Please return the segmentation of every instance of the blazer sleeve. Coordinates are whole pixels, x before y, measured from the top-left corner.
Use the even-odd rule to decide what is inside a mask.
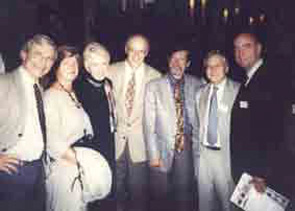
[[[153,160],[158,159],[160,158],[156,137],[157,139],[156,130],[156,100],[155,93],[153,90],[153,84],[149,83],[146,88],[145,98],[144,105],[144,116],[143,121],[144,131],[145,141],[147,149],[149,160]]]

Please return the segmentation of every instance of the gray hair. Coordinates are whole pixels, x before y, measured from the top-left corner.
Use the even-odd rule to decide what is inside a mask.
[[[203,64],[205,68],[207,65],[208,60],[213,57],[215,57],[215,56],[220,58],[224,64],[225,68],[228,69],[229,67],[228,61],[224,54],[222,53],[218,50],[212,50],[208,52],[204,60],[203,59]]]
[[[97,42],[89,42],[91,43],[87,44],[83,52],[83,55],[84,59],[88,57],[90,57],[88,56],[94,54],[96,55],[100,55],[105,57],[110,60],[110,54],[106,47],[101,44]]]
[[[25,52],[29,52],[32,48],[35,45],[39,45],[46,44],[52,47],[55,53],[55,57],[56,55],[56,45],[54,41],[48,36],[43,34],[36,34],[30,39],[22,46],[21,50]]]

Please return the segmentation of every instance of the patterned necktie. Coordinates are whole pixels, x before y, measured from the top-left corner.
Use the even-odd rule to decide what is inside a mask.
[[[116,111],[116,107],[114,98],[112,90],[110,83],[106,80],[104,84],[104,86],[108,102],[109,108],[110,121],[110,125],[111,131],[112,133],[116,131],[117,122],[116,121],[116,115],[115,117]]]
[[[46,126],[46,121],[45,117],[43,101],[40,89],[37,84],[35,84],[33,85],[36,101],[38,114],[39,120],[40,125],[43,139],[44,145],[44,150],[43,155],[45,159],[44,160],[46,163],[47,153],[47,143]]]
[[[184,148],[184,124],[183,107],[183,103],[181,97],[181,89],[180,82],[178,82],[175,84],[174,93],[174,97],[176,112],[176,132],[175,143],[175,147],[176,151],[181,152]]]
[[[125,104],[128,116],[129,117],[130,117],[133,107],[135,92],[135,87],[136,83],[135,78],[135,73],[133,73],[131,78],[128,83],[125,97]]]
[[[217,142],[217,126],[218,122],[217,111],[217,92],[218,88],[214,86],[210,102],[209,114],[208,123],[207,140],[208,143],[212,146],[214,146]]]

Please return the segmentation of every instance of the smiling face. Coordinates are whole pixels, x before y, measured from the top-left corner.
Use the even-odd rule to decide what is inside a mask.
[[[84,58],[84,64],[86,71],[90,73],[95,79],[100,80],[101,80],[107,76],[107,72],[109,67],[110,59],[105,53],[101,52],[102,53],[93,53]]]
[[[36,79],[40,78],[49,72],[54,62],[55,58],[55,52],[54,48],[50,45],[45,43],[41,43],[39,44],[33,44],[30,49],[26,50],[28,51],[22,50],[21,53],[22,64],[25,68],[27,72],[28,71],[30,75]]]
[[[67,57],[62,60],[59,67],[57,71],[57,80],[59,81],[63,81],[68,83],[72,83],[76,78],[78,75],[79,69],[78,60],[76,56],[70,56],[72,57]]]
[[[144,37],[140,36],[134,36],[128,40],[125,49],[125,53],[127,54],[127,58],[126,58],[128,62],[133,69],[135,69],[142,65],[143,64],[145,59],[148,54],[148,51],[149,47],[148,42]]]
[[[208,80],[213,84],[218,84],[223,81],[226,76],[227,71],[228,73],[228,68],[225,61],[225,58],[220,55],[216,55],[218,54],[211,56],[207,59],[206,64],[206,75]]]
[[[257,61],[261,58],[261,54],[262,48],[261,44],[250,34],[242,34],[235,38],[234,43],[234,50],[235,60],[238,65],[246,69],[247,70],[254,66]]]
[[[172,76],[177,80],[179,80],[183,77],[185,70],[189,65],[188,56],[188,51],[184,50],[179,50],[181,51],[177,51],[173,52],[169,60],[169,71]]]

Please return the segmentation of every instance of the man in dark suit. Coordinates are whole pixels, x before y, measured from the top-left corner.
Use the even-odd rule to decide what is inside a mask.
[[[39,78],[48,73],[52,66],[55,58],[55,46],[52,40],[48,37],[44,35],[36,35],[25,44],[20,53],[22,61],[22,65],[10,73],[4,74],[0,76],[0,97],[1,101],[0,108],[0,210],[11,211],[33,210],[40,211],[43,207],[42,202],[44,198],[42,194],[44,190],[43,170],[41,160],[46,138],[46,128],[40,86],[38,82]]]
[[[264,192],[266,185],[266,181],[271,187],[275,186],[274,177],[274,160],[279,138],[278,109],[276,105],[273,87],[271,72],[266,66],[266,62],[262,57],[262,45],[254,35],[249,33],[242,33],[235,37],[234,42],[234,51],[236,63],[246,71],[246,79],[242,85],[234,104],[232,111],[231,144],[231,154],[232,172],[235,183],[237,182],[243,172],[247,172],[253,176],[253,182],[255,187],[258,192]]]

